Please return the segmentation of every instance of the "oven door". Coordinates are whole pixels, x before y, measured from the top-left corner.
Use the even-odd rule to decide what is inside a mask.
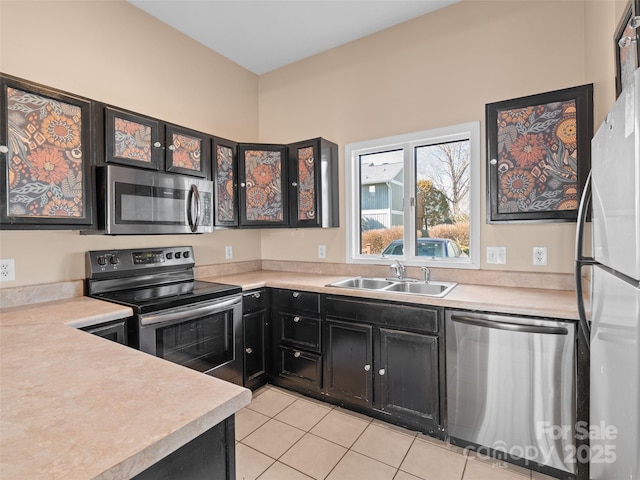
[[[242,303],[242,295],[234,295],[211,301],[196,303],[173,309],[139,315],[139,328],[140,350],[198,371],[241,385],[242,381]]]
[[[104,204],[104,217],[100,217],[100,226],[108,234],[171,234],[211,232],[213,228],[212,217],[212,206],[213,190],[211,182],[182,175],[139,170],[127,167],[109,165],[98,170],[99,182],[104,183],[104,195],[101,200]]]

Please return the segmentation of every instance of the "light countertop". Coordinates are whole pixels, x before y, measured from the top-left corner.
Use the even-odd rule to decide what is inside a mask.
[[[332,283],[349,278],[348,276],[341,276],[261,270],[253,272],[231,275],[201,278],[204,280],[239,285],[245,290],[264,287],[305,290],[313,292],[411,303],[481,311],[574,320],[578,320],[575,291],[561,290],[459,284],[443,298],[388,292],[377,292],[326,286]]]
[[[132,312],[128,308],[84,297],[74,299],[3,309],[0,313],[0,472],[2,479],[125,479],[137,474],[228,417],[250,402],[251,391],[70,327],[86,326],[129,316]]]

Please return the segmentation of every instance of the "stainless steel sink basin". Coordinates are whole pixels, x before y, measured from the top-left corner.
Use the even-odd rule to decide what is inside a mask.
[[[347,288],[372,291],[408,294],[438,297],[443,297],[458,284],[447,282],[421,282],[414,279],[400,280],[395,280],[379,278],[357,277],[347,279],[327,285],[331,287]]]
[[[351,288],[371,290],[379,290],[384,288],[390,286],[394,285],[394,282],[383,279],[373,278],[359,277],[355,277],[349,279],[331,284],[330,286],[346,288]]]
[[[431,282],[427,283],[419,282],[406,283],[397,283],[384,288],[384,291],[406,293],[439,297],[445,296],[456,285],[455,283],[441,282]]]

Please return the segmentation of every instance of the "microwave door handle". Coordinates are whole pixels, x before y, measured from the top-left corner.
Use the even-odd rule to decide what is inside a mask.
[[[196,232],[198,228],[200,213],[200,198],[198,189],[196,185],[192,184],[190,188],[189,215],[189,222],[190,228],[192,232]]]

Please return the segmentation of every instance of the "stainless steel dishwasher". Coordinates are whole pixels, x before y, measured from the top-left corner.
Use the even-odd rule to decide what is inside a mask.
[[[446,315],[446,372],[448,431],[451,443],[476,450],[480,454],[501,458],[562,478],[575,478],[576,390],[576,352],[575,323],[570,322],[475,313],[449,310]]]

